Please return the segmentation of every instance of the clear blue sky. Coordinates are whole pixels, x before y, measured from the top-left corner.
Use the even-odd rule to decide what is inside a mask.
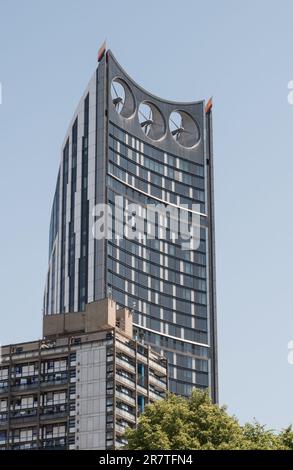
[[[287,84],[293,77],[293,4],[289,1],[238,1],[150,0],[146,2],[134,0],[114,1],[73,0],[27,1],[0,0],[0,80],[3,90],[3,102],[0,106],[1,204],[0,281],[1,308],[0,337],[2,344],[41,337],[41,317],[42,299],[47,263],[49,218],[60,155],[60,146],[77,103],[96,65],[97,50],[105,37],[120,63],[138,83],[157,95],[174,100],[195,100],[214,96],[214,127],[217,266],[220,378],[220,400],[243,422],[254,417],[273,428],[280,428],[293,421],[293,366],[287,363],[287,342],[293,338],[293,256],[292,247],[293,231],[292,212],[293,190],[293,106],[287,103]]]

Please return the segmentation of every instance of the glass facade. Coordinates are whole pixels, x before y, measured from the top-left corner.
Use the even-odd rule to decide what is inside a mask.
[[[173,241],[168,229],[164,239],[159,238],[160,223],[153,227],[157,237],[153,239],[119,239],[115,230],[115,219],[113,219],[113,234],[107,245],[107,283],[108,291],[119,304],[127,306],[134,311],[134,322],[138,327],[143,327],[145,339],[159,350],[167,351],[170,367],[170,391],[189,396],[192,386],[209,387],[207,298],[206,263],[206,229],[202,223],[200,247],[197,251],[184,250],[179,240]],[[183,205],[191,210],[193,204],[200,204],[201,214],[205,212],[204,166],[180,158],[157,149],[136,138],[110,122],[109,127],[109,153],[107,186],[108,203],[115,214],[115,196],[123,195],[123,204],[138,203],[143,208],[148,204]]]
[[[61,230],[61,272],[60,295],[60,312],[63,313],[65,312],[65,280],[66,272],[65,274],[66,266],[65,262],[66,250],[66,245],[67,217],[67,193],[68,177],[69,155],[69,141],[68,139],[63,152],[63,163],[62,186],[62,207]]]
[[[71,192],[70,211],[69,234],[68,261],[69,288],[69,310],[72,311],[74,310],[74,298],[75,276],[75,247],[76,239],[74,228],[75,201],[76,188],[77,182],[77,150],[78,128],[78,118],[76,118],[72,130],[72,143],[71,178]]]
[[[79,292],[78,309],[83,310],[87,301],[88,269],[88,250],[89,228],[89,213],[88,190],[88,144],[89,122],[89,95],[87,96],[84,103],[84,133],[82,141],[82,158],[81,181],[81,228],[80,247],[79,270]]]

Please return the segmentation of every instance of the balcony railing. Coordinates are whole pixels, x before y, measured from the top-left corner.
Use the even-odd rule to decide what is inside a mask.
[[[135,372],[135,366],[130,363],[122,359],[117,357],[116,359],[116,363],[117,365],[122,367],[127,370],[133,372]]]
[[[150,391],[149,393],[150,399],[157,400],[163,399],[165,397],[161,395],[154,392],[155,391]]]
[[[137,392],[142,395],[146,396],[148,395],[148,391],[147,388],[143,387],[139,385],[137,385]]]
[[[159,379],[151,374],[149,376],[149,381],[154,384],[155,384],[161,388],[161,389],[166,390],[167,386],[165,382]]]
[[[65,449],[67,445],[67,440],[65,439],[53,439],[51,440],[43,441],[42,448],[48,449],[52,449],[56,450],[61,449]]]
[[[14,391],[18,392],[24,390],[28,390],[35,389],[39,387],[39,382],[33,382],[35,383],[20,384],[14,385],[11,387],[11,391],[14,392]]]
[[[126,377],[124,377],[124,376],[117,373],[116,376],[116,381],[120,382],[121,383],[129,386],[133,388],[135,387],[135,385],[134,381],[131,380]]]
[[[116,398],[119,398],[124,401],[131,404],[135,405],[135,399],[128,395],[117,390],[116,391]]]
[[[132,356],[133,357],[134,357],[135,353],[134,349],[124,343],[117,341],[116,343],[116,347],[118,351],[123,351]]]
[[[40,420],[42,421],[53,420],[57,420],[65,417],[66,419],[67,415],[67,411],[65,409],[64,411],[60,411],[55,413],[41,414],[40,416]]]
[[[162,373],[162,375],[166,375],[166,368],[158,362],[157,362],[152,359],[150,361],[150,367],[152,367],[157,372]]]
[[[116,407],[116,414],[122,417],[123,417],[129,421],[134,422],[135,422],[136,418],[135,415],[132,414],[118,407]]]
[[[42,381],[41,383],[41,387],[56,386],[67,384],[68,380],[68,378],[62,378],[62,379]]]
[[[127,442],[126,441],[126,440],[122,442],[117,440],[116,440],[115,444],[115,448],[117,449],[125,446]]]
[[[137,353],[137,360],[144,363],[145,364],[147,364],[148,360],[147,356],[140,354],[142,353]]]
[[[24,424],[28,422],[32,422],[36,421],[37,413],[32,414],[23,415],[15,416],[11,416],[10,420],[11,424],[15,425]]]
[[[116,432],[120,434],[124,434],[124,433],[126,429],[127,428],[116,423],[115,428]]]

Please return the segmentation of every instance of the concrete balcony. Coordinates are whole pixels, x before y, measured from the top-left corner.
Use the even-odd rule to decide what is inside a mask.
[[[157,394],[152,391],[150,391],[149,394],[150,399],[153,400],[161,400],[165,397],[163,397]]]
[[[133,423],[135,423],[136,419],[136,416],[128,412],[117,407],[116,408],[116,415],[126,419],[127,420]]]
[[[148,396],[148,392],[147,388],[143,387],[139,385],[137,385],[137,392],[141,395]]]
[[[131,372],[134,373],[135,373],[135,367],[131,364],[124,360],[119,358],[116,358],[116,365],[119,366],[120,366],[126,370]]]
[[[116,350],[119,351],[124,352],[134,358],[135,357],[135,353],[134,349],[133,349],[127,345],[118,341],[116,343]]]
[[[126,427],[120,425],[116,423],[115,428],[116,433],[121,434],[121,435],[125,433]]]
[[[130,396],[126,394],[116,390],[116,398],[118,398],[125,402],[125,403],[130,404],[134,406],[135,404],[135,399]]]
[[[159,362],[153,361],[155,360],[150,359],[150,368],[154,369],[157,373],[162,375],[165,376],[166,376],[166,368],[162,366]]]
[[[40,382],[36,382],[34,383],[24,384],[14,385],[11,387],[11,391],[19,393],[21,390],[21,392],[26,391],[30,391],[34,389],[38,389],[40,384],[38,383]]]
[[[43,421],[48,421],[59,420],[65,418],[67,418],[68,414],[68,413],[65,409],[64,411],[48,414],[44,414],[40,415],[40,420]]]
[[[146,364],[148,363],[148,359],[147,356],[144,355],[140,353],[137,353],[137,361]]]
[[[150,374],[149,377],[149,382],[157,386],[162,390],[166,390],[167,388],[167,387],[166,383]]]
[[[121,375],[117,374],[116,373],[115,380],[118,382],[132,388],[133,389],[135,389],[135,382]]]

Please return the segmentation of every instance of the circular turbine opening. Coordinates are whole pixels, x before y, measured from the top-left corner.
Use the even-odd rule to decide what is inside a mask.
[[[132,116],[135,110],[135,103],[133,95],[129,87],[124,80],[123,80],[118,77],[112,80],[111,85],[111,99],[117,113],[123,117],[128,118]]]
[[[138,112],[138,117],[141,128],[148,137],[153,140],[158,140],[162,138],[165,134],[166,130],[165,120],[164,120],[163,116],[157,107],[151,102],[144,101],[139,105]]]
[[[171,134],[177,143],[183,146],[183,147],[190,148],[194,146],[199,142],[200,138],[200,134],[199,127],[195,120],[187,113],[183,111],[178,110],[172,112],[169,119],[169,126]]]

